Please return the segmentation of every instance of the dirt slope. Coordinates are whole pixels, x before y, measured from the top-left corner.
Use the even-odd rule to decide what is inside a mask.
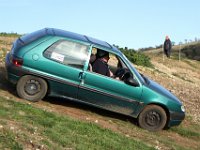
[[[173,56],[169,59],[162,55],[161,50],[157,50],[159,51],[150,51],[146,53],[147,55],[151,57],[152,63],[154,64],[155,68],[156,69],[149,69],[141,67],[137,68],[142,71],[140,72],[145,72],[146,75],[152,79],[156,81],[165,87],[181,99],[186,107],[187,115],[192,117],[195,122],[199,122],[200,120],[200,94],[199,96],[200,90],[200,62],[198,61],[186,59],[180,60],[175,59],[175,56]]]
[[[43,109],[63,115],[67,115],[80,120],[88,122],[92,122],[104,128],[107,128],[131,138],[137,139],[139,141],[144,141],[150,145],[152,145],[157,149],[176,149],[177,146],[180,149],[199,149],[200,147],[199,137],[195,138],[191,138],[183,136],[172,130],[165,130],[157,133],[153,133],[140,129],[137,125],[136,120],[132,119],[132,118],[105,111],[77,103],[62,99],[46,97],[43,101],[36,103],[31,103],[30,104]],[[172,59],[163,58],[161,52],[151,52],[151,50],[148,54],[152,59],[155,69],[148,68],[137,66],[136,67],[140,72],[146,75],[150,78],[156,81],[168,89],[182,100],[186,108],[187,115],[186,120],[182,123],[185,129],[191,124],[199,124],[200,118],[200,100],[199,96],[200,90],[200,63],[196,61],[188,60],[179,61],[172,58]],[[3,61],[1,61],[0,68],[0,95],[8,99],[13,99],[25,103],[30,103],[28,102],[17,97],[16,93],[15,88],[8,83],[5,79],[5,70]],[[0,49],[3,47],[9,49],[11,46],[10,42],[14,39],[7,39],[7,45],[1,45]],[[187,117],[192,118],[188,121]],[[6,39],[0,39],[1,41]],[[196,131],[200,133],[200,130]]]

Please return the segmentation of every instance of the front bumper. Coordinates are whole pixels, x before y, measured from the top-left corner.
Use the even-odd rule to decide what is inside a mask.
[[[170,115],[170,119],[168,125],[168,127],[173,126],[179,125],[184,119],[185,117],[185,112],[172,112],[171,110]]]

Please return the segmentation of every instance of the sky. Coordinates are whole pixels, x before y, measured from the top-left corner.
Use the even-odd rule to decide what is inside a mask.
[[[62,29],[96,38],[121,47],[126,47],[136,49],[136,50],[141,48],[152,47],[163,44],[166,35],[168,35],[175,44],[184,43],[186,38],[188,40],[193,40],[196,38],[200,39],[200,0],[97,0],[23,0],[0,0],[0,32],[25,34],[47,27]]]

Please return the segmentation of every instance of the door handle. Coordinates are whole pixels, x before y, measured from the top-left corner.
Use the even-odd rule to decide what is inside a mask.
[[[84,80],[86,75],[85,74],[84,72],[80,72],[79,75],[79,79],[81,82],[81,84],[84,84]]]

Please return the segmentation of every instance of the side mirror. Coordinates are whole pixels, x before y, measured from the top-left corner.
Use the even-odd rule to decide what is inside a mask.
[[[129,78],[125,80],[125,82],[126,84],[131,85],[135,87],[138,87],[139,85],[139,84],[136,80],[131,77],[129,77]]]

